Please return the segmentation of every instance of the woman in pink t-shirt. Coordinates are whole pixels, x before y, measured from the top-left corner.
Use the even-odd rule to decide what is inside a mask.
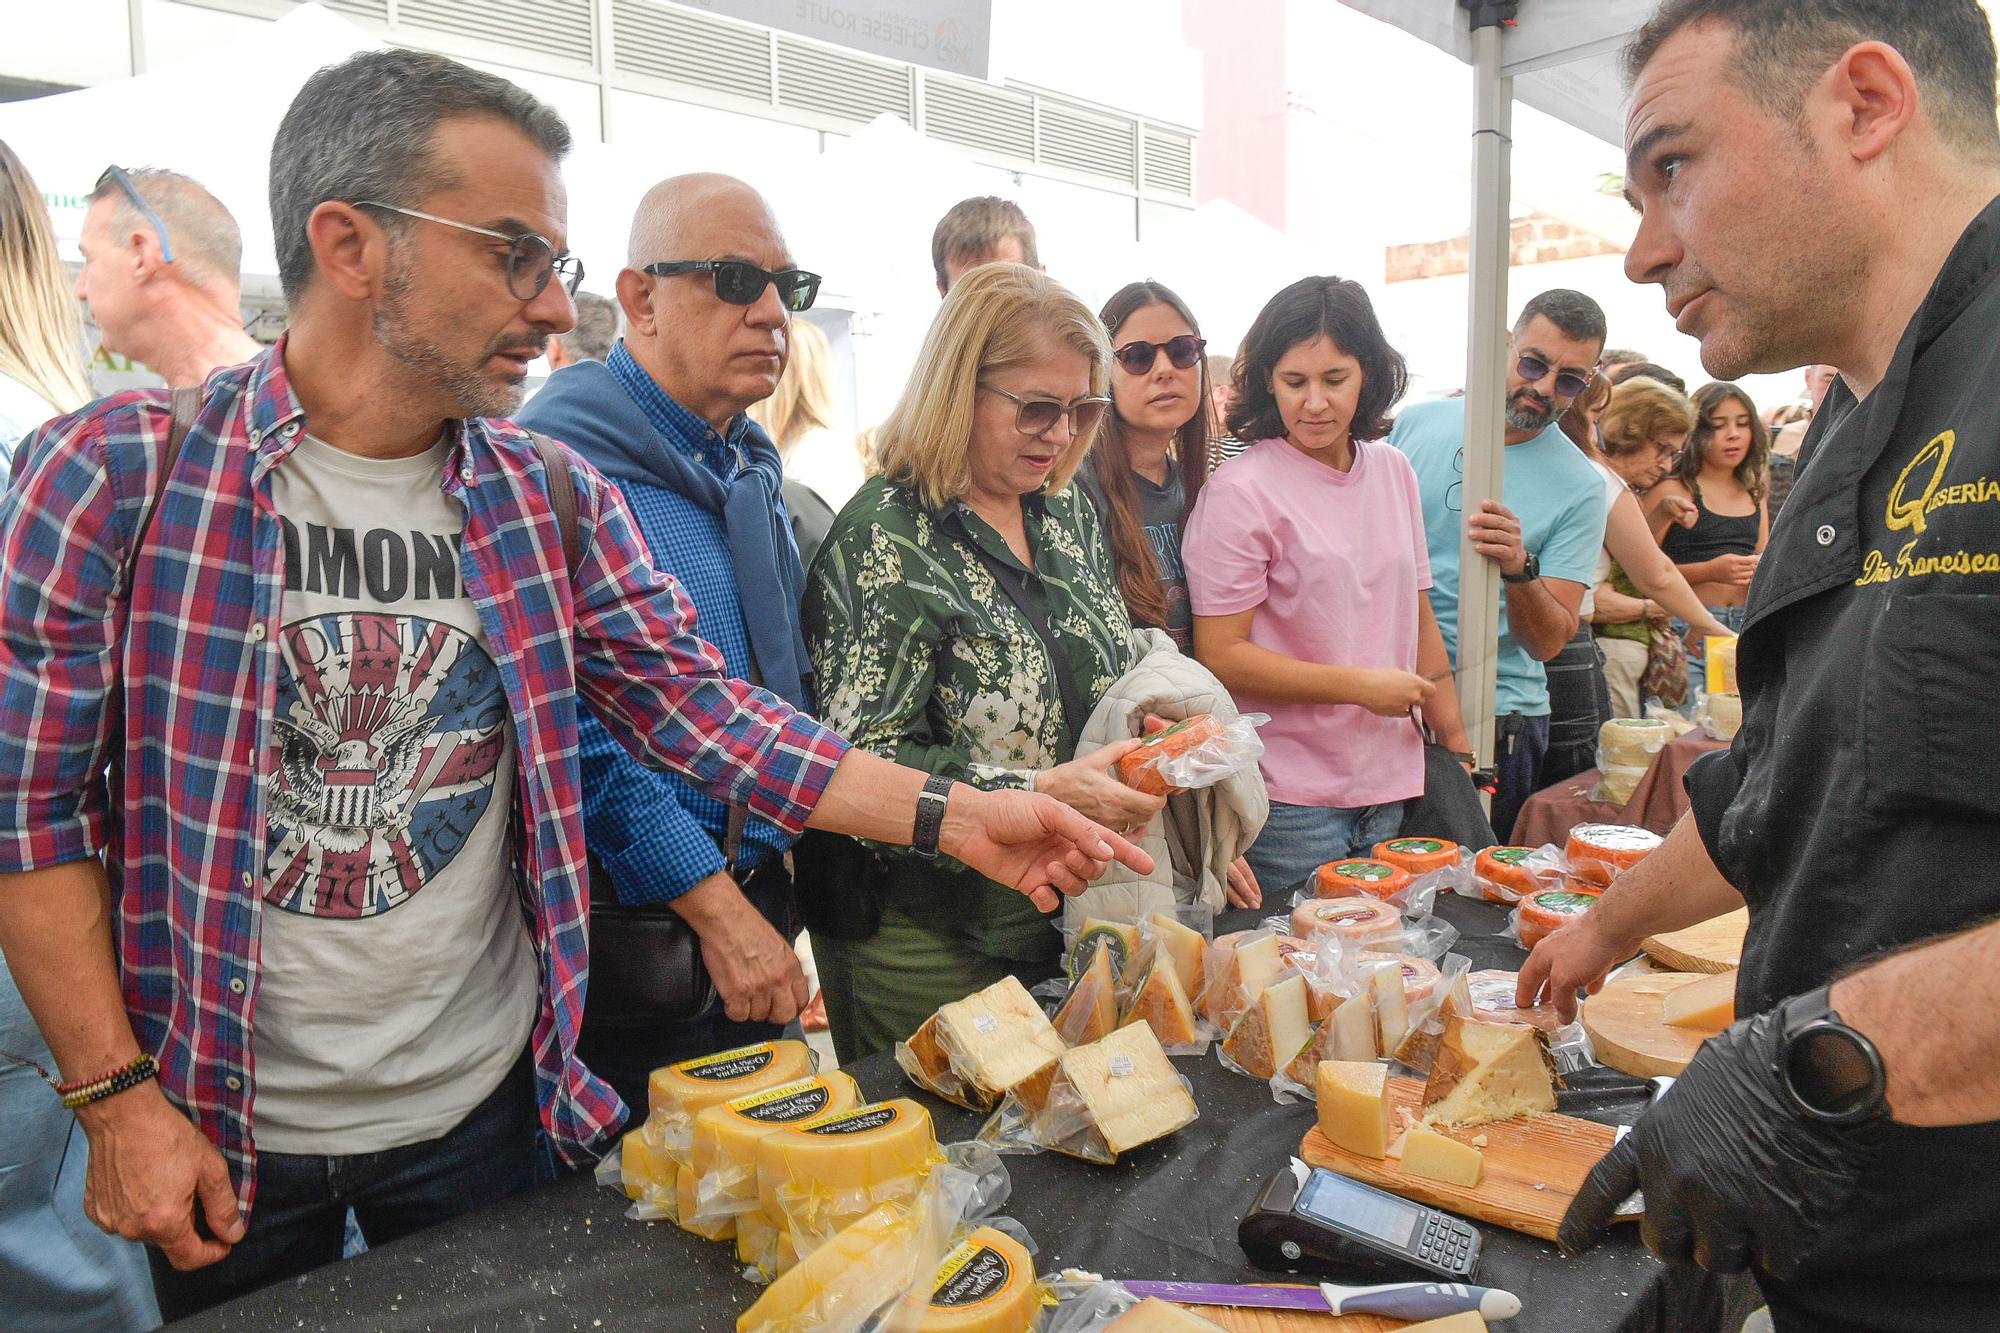
[[[1257,443],[1219,468],[1200,494],[1184,542],[1198,658],[1230,689],[1240,709],[1269,713],[1262,770],[1272,800],[1270,820],[1246,858],[1267,891],[1292,887],[1323,863],[1354,854],[1399,833],[1403,803],[1424,793],[1423,719],[1451,751],[1470,751],[1451,680],[1450,663],[1427,596],[1431,578],[1416,476],[1404,456],[1386,443],[1392,408],[1407,387],[1404,361],[1388,343],[1364,290],[1353,281],[1313,276],[1283,289],[1259,313],[1234,368],[1230,433]]]

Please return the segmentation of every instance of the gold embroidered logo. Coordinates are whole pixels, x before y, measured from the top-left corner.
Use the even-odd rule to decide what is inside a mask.
[[[1943,482],[1955,443],[1955,431],[1945,430],[1920,449],[1898,477],[1889,494],[1884,521],[1890,531],[1912,530],[1920,536],[1926,531],[1929,503]],[[1921,467],[1935,461],[1922,495],[1914,499],[1905,499],[1906,486]]]

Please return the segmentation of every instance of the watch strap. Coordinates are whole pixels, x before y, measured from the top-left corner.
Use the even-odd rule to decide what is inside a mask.
[[[1890,1114],[1886,1094],[1886,1073],[1879,1051],[1868,1037],[1845,1023],[1830,1005],[1830,985],[1793,998],[1783,1008],[1777,1074],[1797,1110],[1809,1118],[1836,1125],[1850,1125]],[[1855,1066],[1865,1072],[1865,1081],[1848,1094],[1847,1090],[1815,1086],[1816,1078],[1801,1079],[1797,1060],[1811,1058],[1811,1052],[1799,1050],[1804,1041],[1839,1040],[1851,1048]],[[1859,1098],[1843,1108],[1822,1104],[1817,1098],[1823,1094]],[[1819,1069],[1803,1070],[1808,1076],[1820,1074]]]
[[[1522,572],[1517,575],[1502,574],[1502,582],[1512,584],[1520,584],[1534,581],[1540,578],[1539,559],[1531,552],[1526,555],[1526,561]]]
[[[944,774],[933,774],[926,781],[917,798],[912,843],[912,848],[920,857],[935,858],[939,851],[939,841],[950,788],[954,785],[954,779]]]

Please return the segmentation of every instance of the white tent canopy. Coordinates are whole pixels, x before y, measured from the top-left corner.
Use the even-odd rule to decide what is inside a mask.
[[[1624,95],[1617,62],[1623,45],[1656,10],[1659,0],[1521,0],[1513,24],[1475,27],[1472,13],[1461,0],[1344,0],[1352,8],[1389,22],[1473,65],[1475,84],[1467,414],[1463,495],[1465,513],[1500,493],[1504,427],[1504,357],[1510,222],[1512,104],[1515,98],[1613,144],[1622,142]],[[1466,539],[1462,545],[1457,667],[1462,709],[1480,756],[1491,758],[1500,583],[1497,567],[1479,558]]]

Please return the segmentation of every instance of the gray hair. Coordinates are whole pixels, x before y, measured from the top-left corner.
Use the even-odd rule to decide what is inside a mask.
[[[559,114],[510,81],[434,54],[407,50],[366,51],[311,75],[292,102],[274,138],[271,155],[270,199],[280,279],[287,299],[295,304],[309,285],[315,266],[306,227],[312,213],[322,202],[371,200],[417,207],[430,192],[455,185],[431,151],[439,123],[458,116],[497,116],[520,130],[551,157],[561,159],[571,147],[571,134]],[[394,215],[383,216],[384,224],[395,227]]]
[[[165,226],[177,263],[190,265],[197,275],[223,280],[233,289],[240,283],[242,244],[240,227],[226,206],[195,179],[166,169],[135,169],[125,173],[137,192]],[[146,228],[150,225],[117,182],[107,178],[90,194],[91,206],[108,199],[113,205],[106,219],[119,228]]]
[[[1569,289],[1552,289],[1530,299],[1522,310],[1513,330],[1518,335],[1536,317],[1546,318],[1566,337],[1579,342],[1595,342],[1601,347],[1608,336],[1608,320],[1600,304],[1584,293]]]
[[[567,352],[577,360],[605,361],[619,333],[620,313],[617,303],[597,294],[579,291],[574,298],[577,314],[575,327],[559,339]]]

